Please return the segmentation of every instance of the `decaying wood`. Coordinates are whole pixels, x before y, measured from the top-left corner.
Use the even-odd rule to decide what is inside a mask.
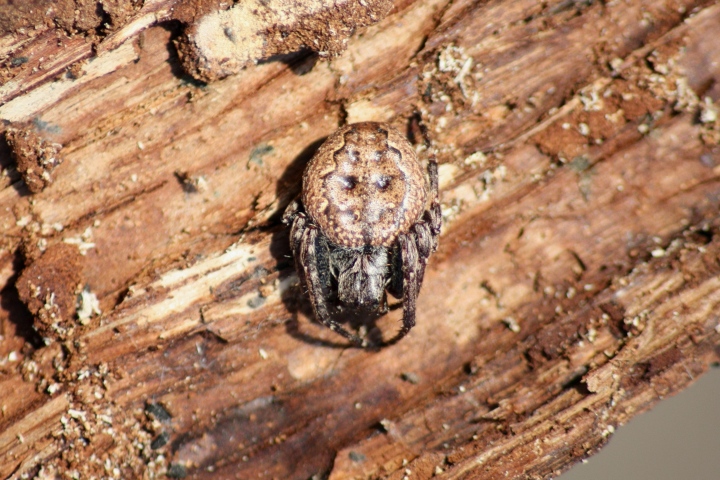
[[[237,73],[243,68],[275,55],[287,54],[306,49],[316,51],[322,57],[337,56],[345,50],[349,38],[357,29],[376,23],[388,13],[393,5],[389,0],[368,0],[360,2],[351,0],[245,0],[227,9],[206,14],[191,25],[177,44],[185,69],[203,81],[212,81]]]
[[[717,360],[720,341],[720,132],[716,103],[720,97],[720,50],[715,46],[720,4],[699,0],[600,2],[494,0],[486,1],[401,0],[383,21],[355,32],[342,56],[327,62],[305,52],[249,67],[226,79],[202,85],[184,74],[173,43],[192,19],[217,7],[218,2],[145,0],[92,36],[45,24],[7,33],[0,43],[3,58],[0,115],[11,132],[31,132],[47,144],[60,145],[62,161],[43,190],[32,194],[18,172],[12,141],[0,146],[2,165],[0,271],[2,290],[0,317],[0,478],[154,478],[164,474],[194,478],[550,478],[602,447],[618,426],[690,384]],[[425,129],[440,160],[444,224],[440,250],[431,260],[419,301],[417,325],[401,343],[375,352],[352,348],[310,319],[308,302],[298,286],[280,213],[298,191],[302,169],[321,140],[341,124],[363,120],[388,121],[404,131],[423,153],[421,132]],[[396,310],[369,327],[394,333],[402,313]],[[68,244],[80,253],[65,255]]]

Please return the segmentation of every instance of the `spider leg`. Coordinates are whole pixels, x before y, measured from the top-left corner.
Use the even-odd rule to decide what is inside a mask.
[[[421,220],[412,227],[410,233],[400,235],[397,240],[400,247],[400,254],[402,278],[403,324],[399,332],[387,344],[394,344],[405,336],[415,324],[417,298],[422,284],[428,259],[432,253],[436,251],[438,246],[438,238],[441,230],[442,216],[439,195],[438,167],[436,159],[433,154],[428,161],[428,174],[430,182],[431,205],[425,212]],[[391,292],[400,290],[397,280],[393,279],[388,287]]]
[[[320,270],[317,263],[317,256],[318,234],[317,227],[311,224],[305,215],[301,214],[296,217],[291,233],[291,243],[299,237],[295,254],[298,272],[303,272],[304,279],[317,320],[330,329],[338,333],[357,345],[363,345],[362,339],[346,330],[336,321],[332,318],[328,310]]]
[[[437,246],[437,237],[433,235],[432,228],[428,223],[421,222],[413,226],[410,237],[414,242],[417,249],[418,260],[417,273],[418,293],[422,284],[428,259],[435,250]]]
[[[430,182],[431,205],[426,211],[423,216],[423,220],[429,227],[432,239],[432,252],[436,251],[438,246],[438,238],[441,230],[442,222],[442,214],[439,199],[439,189],[438,166],[435,155],[431,155],[428,164],[428,174]]]
[[[441,229],[442,219],[441,207],[439,202],[438,177],[438,167],[434,154],[430,159],[428,166],[432,199],[430,207],[425,211],[421,220],[412,227],[411,231],[411,235],[417,246],[419,260],[418,273],[418,292],[423,281],[426,265],[431,254],[437,250],[438,246],[438,240]]]
[[[295,198],[287,207],[282,217],[282,222],[287,225],[291,225],[290,242],[291,250],[296,259],[296,265],[297,263],[297,248],[301,239],[303,230],[306,228],[307,223],[307,216],[302,211],[301,203]]]
[[[402,263],[403,285],[402,291],[403,311],[403,324],[400,330],[387,344],[394,344],[404,337],[412,328],[415,324],[416,308],[416,304],[422,277],[424,272],[425,260],[420,256],[417,244],[416,235],[414,232],[410,234],[402,234],[398,237],[402,258]]]
[[[282,218],[282,222],[287,225],[291,223],[297,214],[302,210],[301,205],[297,198],[290,202],[286,208],[285,212],[283,214]]]
[[[391,252],[390,258],[389,269],[391,273],[386,289],[394,298],[402,299],[403,281],[402,264],[402,255],[399,242],[395,242]]]

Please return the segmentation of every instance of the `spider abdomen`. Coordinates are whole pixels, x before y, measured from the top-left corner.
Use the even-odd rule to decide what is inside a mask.
[[[372,122],[364,122],[343,127],[332,134],[320,148],[307,167],[303,179],[303,202],[307,212],[315,221],[330,241],[336,245],[351,248],[366,246],[391,246],[399,234],[418,221],[425,208],[427,193],[424,174],[418,162],[414,149],[404,136],[388,125]]]

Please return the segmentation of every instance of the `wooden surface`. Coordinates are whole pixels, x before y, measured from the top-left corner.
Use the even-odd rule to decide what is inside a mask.
[[[717,359],[720,342],[720,134],[716,103],[720,98],[719,3],[710,1],[538,2],[527,0],[465,1],[401,0],[383,21],[355,33],[341,57],[325,62],[305,52],[258,64],[223,80],[202,85],[183,73],[172,42],[183,26],[172,20],[174,2],[148,1],[96,37],[38,26],[0,38],[2,128],[33,130],[45,143],[62,145],[50,185],[31,195],[17,171],[11,145],[0,145],[3,174],[0,193],[0,335],[0,478],[63,476],[153,478],[165,473],[190,478],[551,478],[604,445],[618,426],[692,383]],[[338,336],[314,323],[295,274],[280,213],[299,189],[302,169],[321,140],[343,123],[363,120],[389,121],[419,143],[419,124],[426,126],[440,162],[444,225],[439,251],[431,259],[418,306],[418,325],[398,344],[375,352],[348,347]],[[83,290],[98,297],[101,315],[67,312],[67,300]],[[398,327],[400,310],[376,323],[386,336]],[[62,242],[77,247],[80,254],[63,254]]]

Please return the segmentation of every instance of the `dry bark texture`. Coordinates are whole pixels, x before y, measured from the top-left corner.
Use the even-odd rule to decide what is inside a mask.
[[[0,117],[11,141],[1,144],[0,223],[3,233],[0,245],[0,478],[153,478],[161,476],[196,478],[551,478],[604,445],[616,427],[693,382],[717,358],[720,341],[720,130],[716,111],[720,95],[719,4],[706,0],[551,1],[517,0],[401,0],[380,23],[355,30],[341,56],[325,62],[306,52],[247,67],[225,79],[204,85],[184,74],[174,45],[205,15],[230,6],[214,1],[146,0],[142,2],[103,2],[103,24],[74,2],[81,17],[19,14],[0,41]],[[439,251],[431,260],[418,306],[418,324],[402,343],[377,351],[356,350],[313,322],[293,269],[280,212],[299,191],[302,169],[323,138],[345,122],[384,120],[404,131],[420,150],[425,129],[439,158],[445,224]],[[58,145],[64,162],[53,171],[53,183],[35,189],[20,165],[43,145]],[[399,309],[367,327],[394,333],[399,321]],[[18,149],[18,132],[28,132],[37,148]]]
[[[39,193],[47,186],[52,183],[52,171],[63,161],[59,155],[60,144],[51,144],[42,138],[32,129],[18,129],[10,127],[5,130],[5,141],[10,150],[17,171],[21,176],[24,183],[32,193]]]
[[[189,27],[181,40],[176,44],[186,70],[201,81],[213,81],[235,73],[261,59],[308,49],[315,51],[322,57],[337,56],[345,50],[350,36],[359,28],[376,23],[388,13],[392,6],[390,0],[368,0],[360,2],[355,0],[245,0],[226,10],[221,10],[204,15]]]

